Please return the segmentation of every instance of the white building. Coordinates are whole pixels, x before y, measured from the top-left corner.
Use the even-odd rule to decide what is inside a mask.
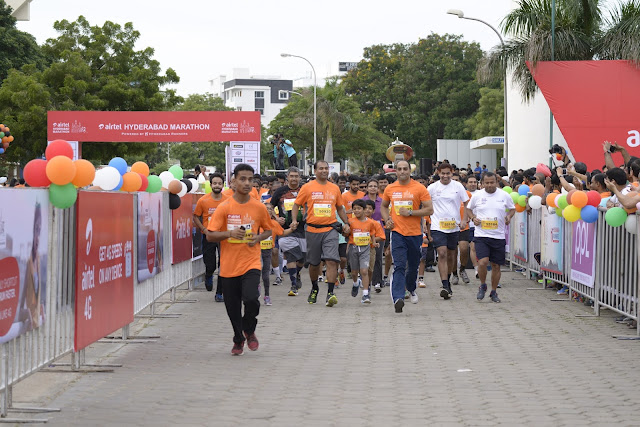
[[[270,76],[251,76],[248,69],[239,68],[233,70],[231,78],[221,75],[209,81],[211,88],[211,92],[214,96],[218,96],[224,100],[226,106],[239,111],[259,111],[261,115],[261,124],[266,127],[288,103],[293,89],[293,80],[283,80],[278,77]]]
[[[19,21],[30,21],[30,4],[32,0],[6,0],[7,5],[11,7],[13,11],[11,15]]]

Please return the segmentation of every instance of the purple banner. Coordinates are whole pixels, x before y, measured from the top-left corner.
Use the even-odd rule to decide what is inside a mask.
[[[571,279],[577,282],[592,288],[594,287],[595,265],[595,244],[596,228],[595,223],[588,224],[580,220],[573,223],[572,254]]]

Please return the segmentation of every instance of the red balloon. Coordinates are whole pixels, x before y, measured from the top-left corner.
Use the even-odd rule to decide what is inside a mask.
[[[571,201],[571,199],[573,195],[577,190],[574,189],[574,190],[569,191],[566,197],[567,202],[568,204],[572,204]]]
[[[588,200],[587,205],[592,205],[590,206],[598,207],[601,202],[602,199],[600,195],[597,191],[591,190],[587,192],[587,196]]]
[[[54,156],[62,155],[67,157],[73,160],[74,154],[73,149],[70,144],[66,141],[62,140],[55,140],[48,145],[45,151],[45,155],[47,160],[51,160]]]
[[[24,169],[23,174],[25,180],[28,185],[32,187],[45,187],[50,186],[51,182],[48,178],[46,172],[47,161],[42,159],[34,159],[27,163]]]
[[[148,178],[142,174],[140,173],[137,174],[140,175],[142,183],[141,187],[140,188],[138,191],[144,191],[147,189],[148,185]]]

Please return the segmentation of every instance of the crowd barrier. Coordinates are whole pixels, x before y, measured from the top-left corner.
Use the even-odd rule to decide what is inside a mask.
[[[71,370],[78,369],[84,360],[84,348],[77,349],[77,328],[76,317],[85,309],[85,316],[91,317],[79,296],[81,285],[76,278],[79,257],[79,253],[85,250],[89,253],[89,247],[78,247],[78,234],[84,234],[86,230],[79,225],[77,207],[62,210],[53,207],[48,203],[42,208],[47,210],[48,233],[47,238],[46,255],[40,258],[46,272],[46,287],[42,290],[43,306],[42,322],[39,327],[12,335],[13,327],[3,338],[8,341],[2,343],[2,365],[0,369],[0,389],[2,395],[0,415],[7,421],[8,411],[47,412],[52,410],[45,408],[12,408],[12,386],[41,369],[50,366],[59,358],[72,354]],[[133,281],[132,303],[133,311],[130,318],[150,307],[150,315],[154,316],[154,303],[170,290],[173,302],[177,286],[188,284],[189,290],[204,279],[204,265],[201,258],[191,258],[172,264],[172,212],[169,208],[168,193],[162,193],[162,223],[164,231],[162,237],[162,271],[139,283],[137,274],[138,258],[137,242],[138,234],[138,194],[121,194],[117,196],[133,199],[133,208],[129,224],[133,224],[133,250],[130,250]],[[24,199],[24,195],[36,195],[48,200],[47,190],[41,189],[0,190],[0,208],[14,206],[17,211],[21,208],[12,198]],[[26,259],[30,247],[22,245],[16,259]],[[3,235],[2,213],[0,209],[0,244],[7,244]],[[127,339],[129,325],[122,325],[123,341]],[[119,327],[103,334],[92,342],[118,331]],[[196,195],[187,195],[184,199],[191,206],[191,196],[195,204]],[[121,294],[114,293],[113,299],[122,298]],[[87,237],[90,246],[91,237],[87,227]],[[191,236],[192,226],[187,232]],[[4,257],[0,250],[0,261]],[[16,320],[13,326],[21,324]],[[96,226],[94,217],[94,234]]]

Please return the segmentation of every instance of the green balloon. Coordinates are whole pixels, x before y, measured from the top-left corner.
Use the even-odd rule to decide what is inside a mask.
[[[70,184],[62,185],[50,184],[49,191],[49,198],[51,203],[56,207],[61,209],[65,209],[70,207],[76,202],[77,196],[77,189],[73,184],[69,183]]]
[[[562,209],[558,207],[558,208],[555,209],[555,211],[556,215],[562,218],[563,216],[563,209]]]
[[[503,186],[503,191],[508,192],[506,193],[510,194],[514,191],[513,190],[510,186],[505,186],[504,188]]]
[[[562,194],[564,195],[559,196],[558,201],[558,208],[559,206],[561,210],[564,210],[569,204],[566,199],[566,195]]]
[[[527,197],[524,195],[519,195],[517,198],[517,202],[520,206],[525,207],[526,207],[527,201]],[[514,194],[513,192],[512,194]]]
[[[510,197],[511,197],[514,203],[518,203],[518,200],[520,195],[518,194],[519,193],[514,192],[510,193]]]
[[[169,168],[169,172],[177,179],[179,180],[183,179],[183,171],[181,167],[177,165],[174,165]]]
[[[159,192],[162,187],[162,182],[160,178],[158,176],[154,175],[149,175],[147,179],[148,179],[148,188],[147,186],[146,192],[153,193]]]
[[[4,132],[0,132],[0,138],[2,138],[6,135],[5,134]]]
[[[627,212],[623,208],[619,207],[613,207],[606,212],[605,217],[605,222],[612,227],[618,227],[624,224],[627,218]]]

